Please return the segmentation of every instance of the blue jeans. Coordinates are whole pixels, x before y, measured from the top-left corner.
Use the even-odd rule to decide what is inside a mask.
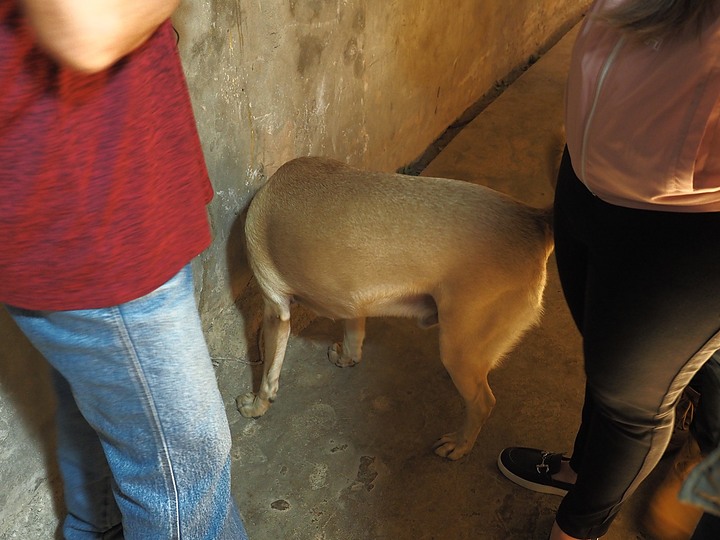
[[[187,266],[167,283],[142,298],[111,308],[55,312],[29,311],[8,306],[8,310],[21,329],[54,368],[54,383],[57,394],[58,459],[63,478],[67,515],[62,529],[67,540],[111,538],[140,539],[244,540],[248,537],[230,492],[231,442],[229,427],[197,313],[191,268]]]
[[[679,495],[680,500],[686,503],[696,505],[702,508],[704,513],[690,540],[715,540],[720,538],[720,447],[705,457],[703,461],[693,469],[683,485]]]

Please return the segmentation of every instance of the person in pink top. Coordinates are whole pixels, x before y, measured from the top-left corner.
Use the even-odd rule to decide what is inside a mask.
[[[566,119],[567,147],[560,167],[554,205],[557,266],[566,300],[583,340],[586,380],[585,402],[571,457],[524,447],[505,448],[497,461],[502,472],[514,482],[536,491],[563,495],[550,536],[552,540],[598,538],[606,533],[621,507],[660,460],[672,434],[675,404],[691,378],[720,346],[720,17],[720,2],[713,0],[596,0],[585,18],[574,47],[567,84]]]

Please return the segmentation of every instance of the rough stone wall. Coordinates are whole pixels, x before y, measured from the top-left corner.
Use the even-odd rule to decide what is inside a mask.
[[[210,346],[215,357],[237,357],[246,354],[242,337],[239,342],[227,336],[242,336],[245,319],[233,305],[249,281],[249,271],[242,261],[241,226],[235,219],[245,209],[253,193],[282,163],[299,155],[319,154],[334,157],[355,165],[381,170],[395,170],[417,159],[436,138],[501,79],[542,52],[578,20],[590,0],[453,0],[442,2],[415,0],[288,0],[267,2],[242,0],[184,1],[174,19],[203,144],[217,195],[210,208],[215,243],[195,264],[202,318]]]
[[[335,0],[183,0],[174,20],[205,154],[217,195],[209,209],[215,241],[195,263],[200,308],[211,351],[216,358],[246,358],[249,335],[245,322],[260,313],[256,298],[244,295],[251,277],[242,256],[242,236],[238,219],[256,189],[286,160],[301,155],[322,154],[375,170],[394,170],[415,160],[444,130],[510,72],[529,62],[579,19],[590,0]],[[46,367],[3,310],[0,314],[0,478],[4,496],[0,496],[0,538],[50,538],[62,511],[52,449],[53,402]]]

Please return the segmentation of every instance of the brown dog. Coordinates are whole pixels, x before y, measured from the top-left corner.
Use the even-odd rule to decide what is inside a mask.
[[[260,390],[237,398],[238,410],[246,417],[262,416],[276,396],[290,327],[290,305],[294,301],[304,304],[319,315],[345,321],[344,343],[332,346],[329,358],[339,366],[351,366],[360,361],[366,317],[381,316],[416,317],[424,326],[440,323],[440,357],[466,404],[466,419],[460,431],[444,435],[433,447],[438,455],[455,460],[469,453],[495,402],[486,375],[539,318],[546,279],[546,262],[553,248],[550,211],[532,208],[491,189],[463,181],[361,171],[329,159],[310,157],[292,160],[281,167],[251,201],[245,228],[250,265],[264,296],[264,373]]]

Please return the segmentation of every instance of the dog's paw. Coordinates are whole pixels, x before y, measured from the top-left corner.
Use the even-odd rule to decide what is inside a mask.
[[[460,440],[460,435],[456,432],[443,435],[433,446],[434,453],[439,456],[453,461],[458,460],[468,454],[472,446],[468,441]]]
[[[264,400],[254,393],[250,392],[236,398],[236,405],[239,412],[246,418],[257,418],[261,416],[269,409],[270,403],[268,400]]]
[[[350,367],[355,366],[360,361],[343,355],[342,343],[336,343],[329,347],[328,352],[328,357],[330,361],[334,364],[339,367]]]

